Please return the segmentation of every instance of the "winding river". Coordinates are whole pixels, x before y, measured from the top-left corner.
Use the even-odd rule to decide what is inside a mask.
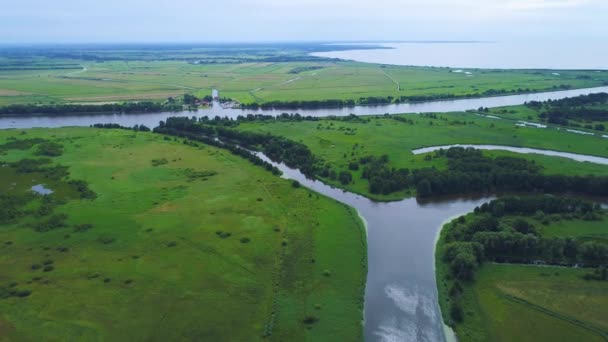
[[[296,112],[304,116],[322,117],[333,116],[346,116],[350,114],[362,115],[411,113],[446,112],[462,111],[484,107],[489,108],[522,104],[528,101],[544,101],[602,92],[608,92],[608,86],[600,87],[570,90],[492,97],[450,100],[370,106],[361,106],[319,109],[299,109],[295,110],[265,109],[252,110],[248,109],[224,108],[216,101],[212,107],[194,111],[130,114],[101,114],[79,115],[57,115],[5,116],[0,117],[0,128],[62,127],[67,126],[87,126],[97,123],[115,123],[130,127],[140,123],[150,127],[156,127],[160,121],[172,116],[194,116],[198,117],[207,116],[212,117],[217,116],[235,118],[240,115],[255,114],[280,115],[285,112]]]
[[[303,174],[282,164],[272,163],[283,171],[283,177],[297,180],[303,185],[326,196],[356,208],[367,226],[368,270],[365,297],[365,341],[444,341],[449,330],[444,327],[438,305],[434,266],[434,247],[440,229],[443,223],[454,217],[469,212],[493,197],[456,199],[427,203],[421,203],[412,198],[394,202],[378,203],[361,196],[331,187],[321,182],[307,179]],[[333,115],[362,114],[437,111],[442,112],[522,103],[526,101],[553,99],[601,91],[608,91],[608,87],[582,90],[489,98],[369,107],[298,111],[304,115],[328,116]],[[142,123],[152,127],[162,120],[177,113],[159,113],[155,114],[127,115],[44,116],[0,118],[0,128],[24,128],[39,127],[84,126],[99,122],[113,122],[128,126]],[[475,148],[508,150],[521,153],[537,153],[608,165],[608,158],[604,158],[561,152],[490,145],[470,145]],[[252,112],[233,109],[220,109],[215,108],[191,113],[178,113],[182,115],[224,115],[232,117]],[[450,146],[436,146],[413,151],[413,153],[425,153]],[[275,114],[281,111],[264,111],[269,114]],[[270,162],[264,155],[259,156]]]
[[[476,207],[492,199],[492,197],[454,199],[425,203],[418,202],[414,197],[394,202],[383,203],[375,202],[364,197],[335,188],[318,181],[308,179],[301,173],[282,164],[274,163],[259,152],[260,157],[278,167],[283,173],[284,178],[298,180],[302,185],[331,198],[356,208],[367,226],[368,268],[365,297],[365,340],[386,342],[399,341],[445,341],[447,336],[453,336],[453,331],[444,325],[438,303],[434,267],[434,248],[441,226],[451,219],[471,211]],[[608,165],[608,158],[604,158],[545,150],[514,148],[506,146],[486,145],[469,145],[479,149],[500,149],[523,153],[534,153]],[[412,151],[415,153],[424,153],[451,146],[440,146]]]

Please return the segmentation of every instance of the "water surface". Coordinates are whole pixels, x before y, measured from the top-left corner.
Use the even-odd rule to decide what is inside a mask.
[[[313,53],[314,56],[344,59],[370,63],[417,66],[427,66],[465,68],[529,69],[593,69],[604,70],[608,69],[608,61],[605,57],[608,53],[608,44],[591,40],[584,40],[556,41],[544,40],[540,41],[469,42],[413,42],[380,44],[394,49],[374,49],[337,51]],[[558,78],[560,73],[553,73],[554,77]]]
[[[363,115],[435,112],[445,112],[462,111],[484,107],[489,108],[522,104],[528,101],[542,101],[559,99],[594,93],[608,92],[608,86],[591,88],[494,97],[409,103],[369,106],[359,106],[338,108],[285,110],[277,109],[261,110],[225,108],[215,101],[213,107],[201,109],[194,111],[130,114],[103,114],[69,115],[54,116],[50,115],[4,116],[0,117],[0,129],[5,128],[58,127],[71,126],[87,126],[97,123],[116,123],[130,127],[140,123],[150,127],[157,127],[160,121],[172,116],[202,117],[207,116],[212,117],[216,116],[234,118],[240,115],[255,114],[279,115],[283,113],[298,113],[304,116],[322,117],[333,116],[346,116],[350,114]]]

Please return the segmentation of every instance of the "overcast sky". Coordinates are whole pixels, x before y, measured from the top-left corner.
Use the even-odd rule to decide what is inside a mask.
[[[0,43],[59,42],[154,42],[163,41],[180,42],[330,40],[506,40],[528,37],[538,39],[589,38],[608,43],[608,0],[212,0],[4,0],[0,10]]]

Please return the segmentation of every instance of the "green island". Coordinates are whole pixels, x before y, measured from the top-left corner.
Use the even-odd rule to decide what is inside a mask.
[[[436,267],[440,304],[445,322],[453,326],[460,340],[467,341],[605,341],[608,336],[608,322],[604,308],[608,301],[608,273],[605,265],[608,260],[608,211],[588,201],[566,197],[537,196],[533,197],[504,197],[476,208],[475,212],[458,218],[444,226],[436,248]]]
[[[4,190],[0,198],[0,338],[11,340],[41,340],[52,336],[58,340],[263,340],[358,340],[362,339],[362,301],[366,270],[365,227],[354,210],[303,188],[296,188],[290,183],[226,150],[182,139],[171,138],[146,132],[85,128],[0,130],[0,185]]]
[[[309,43],[279,45],[255,44],[244,46],[225,44],[179,45],[164,47],[137,46],[57,47],[53,49],[35,48],[25,50],[8,47],[0,47],[0,106],[7,106],[0,113],[41,112],[68,112],[72,107],[59,107],[67,104],[83,106],[73,111],[128,111],[134,108],[116,108],[132,101],[148,104],[140,112],[161,104],[164,111],[201,105],[211,100],[212,89],[217,89],[223,101],[235,101],[246,107],[324,107],[361,104],[393,103],[442,99],[491,96],[603,86],[608,84],[608,73],[595,70],[564,70],[557,73],[553,70],[462,69],[431,67],[411,67],[362,63],[314,57],[308,53],[351,48],[348,44],[340,47]],[[357,46],[357,49],[378,48],[371,46]]]

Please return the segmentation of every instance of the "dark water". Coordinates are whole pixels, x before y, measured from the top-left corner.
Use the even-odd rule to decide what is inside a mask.
[[[608,69],[608,61],[605,57],[608,53],[608,45],[599,41],[587,40],[552,41],[544,40],[540,41],[470,42],[417,42],[380,44],[394,49],[375,49],[338,51],[314,53],[315,56],[353,60],[361,62],[400,65],[430,66],[462,68],[533,69]]]
[[[87,126],[97,123],[116,123],[126,126],[132,126],[138,124],[144,124],[150,127],[156,127],[160,121],[172,116],[194,116],[198,117],[207,116],[212,117],[217,116],[235,118],[239,115],[256,114],[278,115],[284,112],[297,112],[304,116],[324,117],[329,116],[346,116],[352,114],[361,115],[435,112],[444,112],[461,111],[483,107],[496,107],[522,104],[527,101],[543,101],[551,99],[558,99],[593,93],[608,92],[608,86],[592,88],[518,95],[483,98],[398,104],[374,106],[360,106],[340,108],[317,109],[279,110],[254,110],[223,108],[216,102],[212,108],[201,109],[195,112],[175,112],[131,114],[68,115],[56,116],[43,115],[37,116],[30,116],[0,117],[0,129],[5,128],[57,127],[72,126]]]

